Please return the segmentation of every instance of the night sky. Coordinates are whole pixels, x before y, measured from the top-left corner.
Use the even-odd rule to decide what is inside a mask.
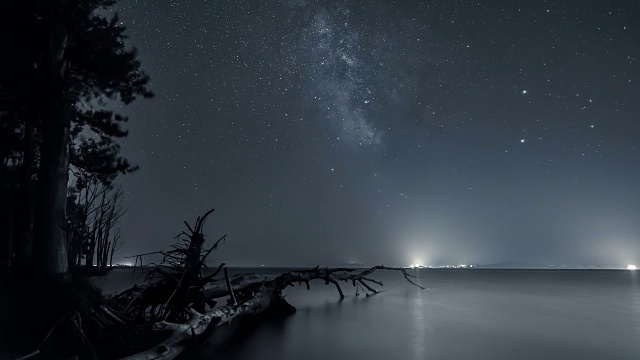
[[[228,233],[228,240],[214,259],[233,265],[297,266],[336,265],[352,263],[402,265],[417,263],[428,265],[510,262],[625,266],[640,261],[640,1],[424,1],[368,1],[140,0],[119,2],[117,10],[130,33],[129,44],[136,46],[156,97],[127,107],[130,135],[122,144],[124,154],[141,167],[138,172],[121,178],[129,211],[120,224],[127,244],[116,257],[164,249],[183,228],[182,220],[192,220],[210,208],[216,209],[205,228],[209,241]]]

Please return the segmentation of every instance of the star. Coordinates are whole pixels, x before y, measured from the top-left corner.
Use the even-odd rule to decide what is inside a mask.
[[[132,2],[120,11],[123,19],[138,19],[138,23],[130,24],[131,44],[140,48],[142,67],[152,75],[158,98],[131,107],[130,137],[123,141],[142,170],[132,176],[122,176],[137,211],[142,214],[147,203],[155,216],[158,192],[178,187],[185,192],[166,196],[167,215],[181,220],[183,211],[212,197],[225,214],[244,214],[245,202],[236,202],[233,195],[249,189],[261,225],[241,230],[247,238],[274,237],[280,232],[279,222],[269,222],[272,212],[293,213],[299,222],[287,231],[304,240],[310,254],[336,244],[317,241],[305,234],[317,231],[313,216],[332,208],[323,218],[327,239],[333,231],[350,233],[349,247],[357,248],[361,237],[382,245],[371,249],[372,260],[402,263],[403,259],[389,258],[401,244],[384,242],[385,234],[398,230],[398,236],[411,238],[413,232],[446,233],[444,223],[457,224],[455,246],[466,245],[464,238],[497,247],[499,253],[518,258],[533,245],[491,239],[501,233],[502,204],[530,203],[536,208],[559,202],[558,215],[576,204],[588,205],[556,223],[553,210],[531,221],[517,221],[512,231],[526,239],[540,223],[539,258],[556,230],[567,234],[566,261],[582,261],[568,244],[579,244],[581,248],[600,249],[599,240],[582,240],[581,229],[573,230],[571,217],[591,218],[591,208],[614,199],[621,212],[637,213],[640,206],[632,201],[640,169],[632,165],[640,153],[634,133],[640,82],[633,80],[640,57],[640,47],[628,46],[634,30],[630,22],[639,16],[627,2],[614,3],[615,17],[599,7],[552,9],[525,2],[513,4],[438,2],[438,6],[418,1],[401,5],[378,0],[365,7],[346,2],[287,1],[263,8],[220,1],[182,13],[183,9],[170,9],[184,18],[176,28],[163,26],[166,14],[149,15],[142,2]],[[272,248],[250,260],[255,267],[267,261],[284,265],[317,261],[313,255],[303,258]],[[173,224],[159,224],[150,235],[138,228],[143,215],[123,218],[123,234],[154,237],[174,230]],[[159,250],[151,240],[131,243],[134,253]],[[440,239],[421,240],[419,236],[405,245],[425,250]],[[573,174],[592,175],[587,186],[572,186]],[[230,260],[248,257],[237,247],[228,254]],[[639,229],[625,216],[616,219],[629,229]],[[541,26],[541,14],[562,27]],[[455,22],[429,14],[457,13]],[[516,208],[509,216],[525,218],[530,212]],[[423,220],[411,213],[438,214],[437,219]],[[506,26],[520,26],[517,36],[501,31]],[[444,254],[455,250],[444,242],[435,247]],[[287,191],[264,196],[276,184]],[[201,179],[216,176],[216,186],[203,184]],[[317,256],[319,262],[342,261],[338,258]],[[498,186],[504,182],[517,183],[520,189]],[[381,209],[386,221],[371,221]],[[601,227],[595,220],[586,231],[594,232]],[[489,205],[466,207],[472,199]],[[237,233],[234,221],[223,230]],[[316,201],[322,200],[318,209],[305,210]],[[464,216],[483,219],[470,225]],[[640,244],[626,244],[631,250],[640,250]],[[628,182],[615,179],[624,171]],[[567,55],[575,55],[575,61],[566,62]],[[488,36],[468,36],[475,31]],[[564,191],[561,201],[553,196]],[[420,10],[409,13],[404,6]],[[474,186],[465,179],[478,179]]]

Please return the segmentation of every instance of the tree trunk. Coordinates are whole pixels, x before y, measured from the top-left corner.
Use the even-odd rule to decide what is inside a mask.
[[[14,204],[16,209],[13,221],[14,229],[12,242],[12,251],[15,252],[15,260],[12,266],[14,271],[18,273],[22,273],[26,271],[31,267],[32,261],[33,221],[34,212],[33,205],[33,198],[34,188],[32,178],[34,167],[34,152],[35,142],[33,134],[33,114],[25,114],[25,124],[23,144],[23,161],[20,169],[19,178],[18,191]]]
[[[67,147],[69,138],[68,125],[55,123],[62,119],[52,119],[45,124],[43,131],[42,159],[39,181],[38,222],[36,229],[37,237],[34,251],[37,259],[36,265],[46,274],[58,276],[66,274],[68,270],[65,235],[66,219],[66,201],[68,174],[68,151]]]
[[[68,273],[67,255],[65,237],[66,217],[66,201],[68,174],[68,151],[67,147],[69,138],[68,127],[63,124],[55,124],[53,120],[45,125],[43,131],[42,160],[39,181],[38,221],[36,229],[37,236],[34,251],[37,266],[46,274],[59,276]]]
[[[201,267],[200,263],[201,259],[202,246],[204,242],[204,236],[200,233],[196,233],[192,236],[189,247],[187,255],[185,260],[186,264],[185,266],[186,270],[185,278],[188,279],[189,283],[193,283],[197,282]]]
[[[39,182],[36,235],[34,242],[34,262],[40,275],[51,278],[68,278],[68,268],[65,236],[66,220],[66,207],[69,155],[68,151],[70,122],[68,104],[64,83],[66,64],[64,57],[67,39],[66,29],[60,24],[55,24],[50,34],[50,51],[49,58],[46,64],[48,77],[45,104],[45,112],[43,116],[41,155]]]
[[[96,244],[96,240],[95,229],[91,231],[87,244],[85,248],[86,251],[85,256],[85,266],[88,267],[92,267]]]
[[[202,340],[208,329],[218,327],[229,323],[235,318],[256,316],[269,311],[274,311],[278,313],[295,313],[295,308],[286,301],[282,293],[286,287],[304,283],[309,290],[311,280],[322,280],[327,284],[332,284],[336,286],[341,299],[345,298],[343,292],[338,282],[352,283],[355,288],[362,287],[367,295],[379,293],[367,282],[382,286],[381,282],[368,277],[377,270],[400,271],[408,282],[424,290],[424,288],[410,279],[414,275],[407,273],[406,269],[398,267],[374,266],[368,269],[361,270],[342,268],[329,268],[321,269],[317,267],[313,269],[287,272],[276,277],[270,276],[259,276],[255,274],[242,274],[237,276],[231,281],[233,288],[251,292],[251,296],[247,298],[238,305],[231,304],[210,309],[205,312],[200,312],[190,309],[191,318],[183,324],[161,321],[155,324],[157,330],[172,330],[171,334],[166,340],[150,349],[132,355],[120,360],[172,360],[182,353],[189,345]],[[217,283],[204,293],[209,299],[230,296],[233,292],[228,284]]]

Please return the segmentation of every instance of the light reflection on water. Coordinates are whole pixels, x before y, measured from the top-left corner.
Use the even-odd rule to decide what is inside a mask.
[[[425,316],[424,296],[420,294],[412,298],[413,307],[412,311],[414,332],[413,333],[413,359],[423,359],[427,358],[426,348],[427,330],[426,332],[427,320]]]
[[[410,298],[412,304],[412,308],[411,310],[413,319],[413,323],[412,325],[414,329],[413,334],[413,359],[427,359],[427,354],[426,348],[427,344],[427,328],[428,320],[426,317],[428,310],[424,303],[425,295],[422,290],[413,288],[414,292]],[[416,275],[416,282],[420,284],[420,279],[421,271],[412,271],[412,273]]]
[[[294,359],[298,360],[366,358],[370,360],[407,359],[623,359],[637,359],[640,352],[640,282],[638,274],[628,271],[560,271],[418,270],[419,282],[429,289],[420,290],[407,283],[399,273],[380,273],[376,277],[384,282],[384,292],[374,296],[355,296],[353,288],[343,285],[347,299],[340,301],[334,287],[325,285],[320,281],[311,284],[311,291],[299,287],[286,290],[287,298],[298,310],[295,315],[263,322],[241,330],[235,325],[219,329],[206,346],[201,346],[188,354],[188,359]],[[130,276],[111,274],[104,284],[107,288],[115,288],[109,281],[132,281]]]
[[[633,290],[631,291],[632,317],[634,321],[635,326],[634,331],[636,339],[640,339],[640,281],[639,277],[638,272],[634,270],[635,271],[630,271],[630,276],[632,280],[632,286]]]

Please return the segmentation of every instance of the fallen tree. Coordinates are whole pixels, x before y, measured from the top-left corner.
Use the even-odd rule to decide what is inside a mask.
[[[283,292],[289,286],[304,285],[309,290],[311,281],[318,280],[334,285],[341,299],[345,297],[341,284],[353,285],[357,295],[361,289],[367,296],[379,293],[373,286],[383,286],[382,282],[371,277],[374,272],[384,270],[400,272],[409,283],[423,289],[420,285],[414,282],[405,268],[399,267],[376,266],[366,269],[340,268],[319,268],[289,271],[278,275],[238,274],[230,278],[224,262],[214,269],[207,268],[206,259],[227,238],[223,235],[208,248],[204,248],[205,238],[203,231],[204,224],[212,209],[196,220],[193,226],[185,222],[187,229],[177,237],[177,242],[170,250],[151,253],[162,256],[162,261],[148,274],[148,284],[141,286],[135,286],[111,297],[98,306],[93,317],[98,316],[104,332],[121,332],[126,336],[144,339],[159,339],[155,345],[136,350],[129,348],[128,353],[118,357],[128,360],[168,360],[176,358],[188,347],[206,339],[215,328],[241,317],[254,317],[267,313],[285,314],[295,312],[295,308],[284,299]],[[93,358],[101,356],[91,348],[91,338],[101,337],[99,333],[84,339],[83,323],[75,319],[74,327],[83,335],[83,341]],[[96,323],[95,318],[89,318],[88,323]],[[226,304],[218,305],[220,300],[226,300]],[[115,338],[126,344],[127,339]],[[113,358],[117,351],[105,357]]]
[[[234,318],[244,316],[256,316],[267,311],[274,311],[286,313],[295,311],[294,307],[287,302],[281,293],[286,287],[304,283],[309,290],[311,280],[323,280],[327,284],[334,284],[341,298],[345,297],[340,285],[342,281],[352,283],[355,287],[360,286],[364,287],[366,295],[379,293],[366,282],[370,282],[382,286],[382,282],[366,277],[377,270],[388,270],[401,271],[406,279],[414,285],[424,289],[409,278],[413,275],[407,273],[406,269],[397,267],[375,266],[360,272],[355,272],[355,269],[321,269],[317,267],[313,269],[287,272],[273,278],[256,276],[255,274],[241,275],[233,279],[234,284],[230,287],[212,286],[204,291],[205,297],[216,298],[228,296],[233,298],[235,293],[251,294],[247,299],[237,304],[230,304],[212,309],[203,313],[190,309],[191,318],[183,324],[170,323],[165,321],[157,322],[156,330],[172,330],[171,336],[160,344],[148,350],[125,358],[126,360],[161,359],[166,360],[173,359],[181,353],[188,345],[201,338],[209,328],[219,326],[231,322]]]
[[[143,288],[133,288],[113,298],[116,304],[128,303],[123,310],[133,310],[147,320],[161,319],[154,324],[155,331],[171,331],[171,335],[158,345],[125,358],[127,360],[158,359],[168,360],[176,357],[190,344],[201,339],[210,331],[239,317],[254,316],[270,311],[285,313],[295,312],[295,308],[284,299],[283,292],[287,287],[304,284],[309,290],[311,281],[320,280],[335,286],[341,299],[345,297],[340,283],[344,282],[364,291],[366,295],[379,293],[371,284],[383,286],[382,282],[369,277],[376,271],[381,270],[400,271],[407,281],[418,287],[423,288],[411,280],[412,275],[408,273],[405,268],[398,267],[376,266],[360,271],[350,268],[316,268],[304,270],[289,271],[276,276],[270,276],[251,274],[239,274],[230,280],[225,267],[224,280],[214,278],[226,264],[221,264],[212,274],[204,275],[203,268],[207,257],[226,236],[219,238],[209,250],[203,251],[204,236],[201,228],[212,210],[196,220],[194,227],[185,222],[189,231],[181,234],[186,237],[186,244],[174,246],[173,250],[161,253],[164,258],[163,263],[171,265],[169,271],[159,268],[154,271],[161,279]],[[216,299],[227,298],[227,305],[216,307]],[[171,316],[174,321],[166,321]],[[181,324],[174,320],[184,320]]]

